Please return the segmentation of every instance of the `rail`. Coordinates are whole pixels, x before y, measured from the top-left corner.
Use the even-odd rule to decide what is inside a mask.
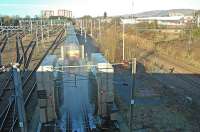
[[[23,89],[29,81],[33,75],[34,72],[37,71],[37,70],[44,59],[48,54],[49,54],[50,50],[55,50],[59,44],[63,42],[62,40],[61,42],[65,30],[63,29],[59,34],[51,45],[44,54],[40,60],[37,64],[33,71],[31,71],[31,72],[28,76],[23,83]],[[11,112],[12,114],[12,107],[14,107],[14,100],[10,100],[12,101],[8,104],[0,115],[0,123],[1,123],[0,127],[0,131],[8,130],[9,131],[13,130],[15,125],[16,125],[17,120],[17,116],[13,121],[13,122],[9,128],[5,128],[7,123],[5,122],[7,121],[9,117],[8,116]],[[28,50],[32,47],[31,53],[29,54],[28,58],[29,59],[24,62],[26,67],[27,68],[30,63],[35,45],[34,40],[32,40],[26,49],[23,54],[24,55],[20,57],[18,63],[19,61],[19,67],[21,66],[22,62],[23,61],[25,57],[28,52]],[[37,85],[36,86],[36,81],[30,89],[28,89],[27,97],[26,95],[25,100],[25,108],[28,103],[30,98],[34,91]],[[11,74],[8,80],[3,87],[3,92],[2,90],[1,97],[5,96],[4,95],[4,93],[6,89],[10,84],[10,83],[12,80],[12,76]]]

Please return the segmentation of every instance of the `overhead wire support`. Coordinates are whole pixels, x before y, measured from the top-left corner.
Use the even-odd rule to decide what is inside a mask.
[[[37,70],[44,59],[47,55],[48,53],[49,55],[50,50],[52,50],[55,46],[55,45],[59,43],[59,41],[62,37],[64,33],[64,29],[63,29],[56,38],[53,43],[47,50],[42,57],[36,66],[32,72],[31,70],[31,72],[25,80],[22,87],[24,88],[26,84],[27,84],[29,80],[32,76],[35,71]]]
[[[21,132],[27,132],[26,116],[25,115],[24,99],[23,97],[22,82],[20,74],[20,72],[19,68],[17,68],[18,65],[17,64],[13,66],[12,72],[14,84],[15,96],[16,101],[17,105],[18,116],[19,126],[21,130]]]
[[[91,25],[90,34],[92,38],[93,35],[93,20],[91,18]]]
[[[135,90],[136,76],[136,64],[137,66],[136,58],[133,58],[132,61],[132,81],[131,94],[130,109],[130,119],[129,124],[130,128],[130,132],[132,132],[133,128],[133,113],[134,107],[133,109],[135,102],[134,96],[135,94]]]
[[[19,70],[20,66],[24,63],[25,66],[26,67],[28,67],[32,58],[32,55],[36,45],[35,42],[35,37],[24,50],[24,47],[22,43],[22,37],[18,34],[16,38],[17,39],[16,43],[17,53],[17,62],[19,63],[15,68],[14,66],[12,70],[11,68],[11,75],[9,79],[7,80],[5,80],[5,85],[1,85],[4,87],[5,90],[8,87],[11,82],[15,77],[15,86],[20,86],[20,87],[16,87],[14,88],[21,89],[19,88],[23,89],[23,87],[28,79],[29,80],[31,79],[29,78],[22,84]],[[23,109],[23,108],[18,105],[21,104],[25,105],[30,97],[32,93],[36,87],[36,82],[32,88],[29,88],[30,90],[28,94],[28,97],[24,97],[27,99],[25,101],[21,100],[20,100],[23,94],[23,91],[21,92],[22,94],[20,94],[20,90],[16,91],[18,90],[15,89],[16,99],[19,103],[20,101],[22,102],[17,104],[18,110],[18,111],[23,111]],[[15,125],[19,120],[19,127],[20,125],[23,132],[27,132],[27,130],[25,128],[26,124],[25,123],[26,119],[23,118],[23,112],[22,112],[20,116],[22,117],[17,117],[12,119],[14,123],[10,125],[12,125],[12,127],[9,127],[9,130],[12,131],[14,130]],[[62,31],[58,36],[52,45],[53,45],[50,50],[61,43],[62,39],[61,39],[63,35]],[[10,113],[13,112],[14,102],[16,101],[10,101],[12,102],[8,105],[13,107],[6,108],[6,112]],[[5,124],[8,122],[10,117],[6,115],[5,118]],[[21,52],[20,46],[21,46],[23,54],[23,55],[20,56],[20,50]],[[5,41],[1,46],[5,47],[6,45]],[[6,35],[5,40],[8,39],[8,33],[7,36]],[[1,47],[0,51],[3,51],[4,47],[3,50]],[[35,69],[34,70],[38,68],[38,64]],[[20,76],[18,79],[17,78],[17,76]],[[47,54],[43,55],[46,56]],[[26,54],[30,53],[29,54],[29,55]],[[16,81],[17,79],[19,81]],[[31,77],[32,73],[30,76]],[[3,92],[5,91],[4,89]],[[20,114],[19,112],[17,113]],[[0,131],[2,130],[1,128]],[[23,59],[24,61],[23,63]],[[3,127],[5,127],[4,125]],[[20,109],[22,110],[19,110]],[[6,126],[7,128],[7,125]]]
[[[19,47],[20,39],[19,41],[20,38],[18,33],[17,32],[16,41],[16,63],[18,63],[20,58],[20,52]]]
[[[122,50],[123,54],[123,60],[125,60],[125,25],[123,21],[123,32],[122,36],[123,40],[123,52]]]
[[[101,43],[101,19],[99,19],[99,40]]]

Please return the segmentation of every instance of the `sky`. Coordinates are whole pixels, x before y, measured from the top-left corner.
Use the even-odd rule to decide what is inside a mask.
[[[127,14],[137,13],[146,11],[155,10],[179,9],[200,9],[200,0],[0,0],[0,15],[17,15],[24,16],[28,15],[32,16],[36,15],[40,15],[41,11],[41,10],[50,9],[54,10],[61,9],[65,9],[70,10],[74,13],[73,14],[74,17],[78,17],[86,15],[97,16],[102,16],[104,12],[107,12],[108,16],[120,15]]]

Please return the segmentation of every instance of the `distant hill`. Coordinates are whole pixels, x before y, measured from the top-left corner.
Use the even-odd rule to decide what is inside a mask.
[[[169,16],[169,13],[179,13],[183,14],[187,16],[188,15],[193,15],[193,14],[195,10],[191,9],[172,9],[170,10],[158,10],[148,11],[140,13],[134,14],[135,17],[160,17]],[[127,14],[125,15],[121,15],[124,17],[131,17],[131,14]]]

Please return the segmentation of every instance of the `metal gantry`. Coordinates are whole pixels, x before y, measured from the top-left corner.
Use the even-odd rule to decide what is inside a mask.
[[[22,27],[18,26],[0,26],[0,31],[22,31],[24,29]]]

